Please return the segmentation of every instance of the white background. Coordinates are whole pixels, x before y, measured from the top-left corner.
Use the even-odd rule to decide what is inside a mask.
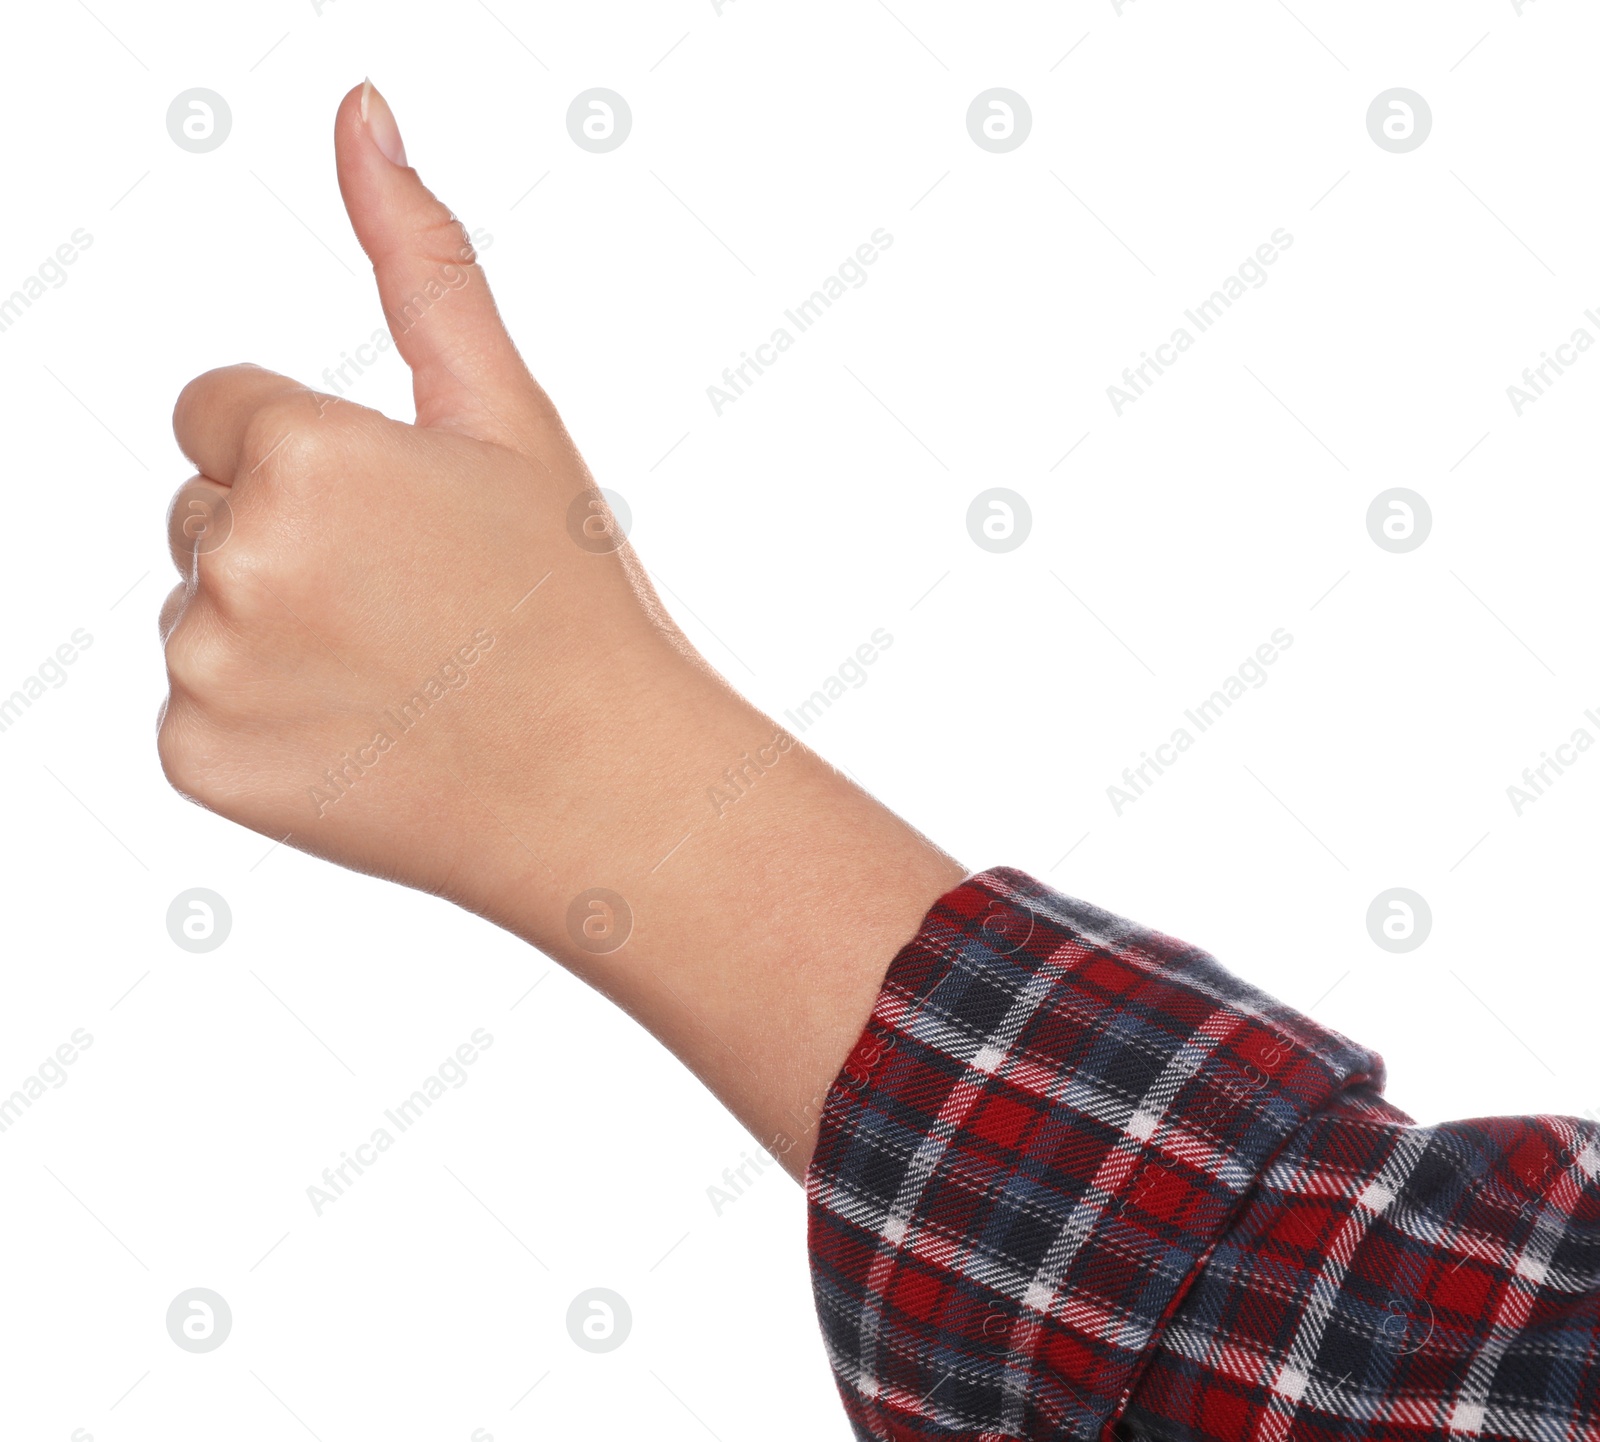
[[[82,226],[93,245],[0,339],[8,478],[1,695],[82,626],[94,644],[1,738],[7,867],[0,1094],[82,1027],[94,1044],[0,1139],[2,1431],[11,1439],[391,1438],[844,1438],[810,1307],[800,1190],[774,1169],[717,1216],[706,1191],[752,1144],[666,1053],[538,955],[471,916],[269,844],[178,799],[159,774],[152,729],[164,685],[154,614],[169,583],[163,508],[188,471],[170,436],[171,402],[192,374],[246,358],[314,382],[383,319],[335,188],[330,127],[339,95],[369,72],[394,103],[413,164],[473,228],[511,327],[605,485],[628,499],[634,541],[707,658],[774,715],[799,703],[879,626],[894,645],[805,738],[975,869],[1002,862],[1212,950],[1237,971],[1386,1055],[1392,1097],[1420,1119],[1597,1106],[1591,904],[1600,755],[1590,752],[1518,816],[1505,789],[1600,706],[1593,642],[1596,353],[1517,416],[1505,389],[1598,308],[1593,91],[1600,20],[1575,0],[1185,5],[1172,0],[931,1],[593,0],[582,4],[204,3],[96,0],[6,12],[4,295]],[[319,1218],[305,1191],[478,1026],[495,1037],[469,1077]],[[848,296],[719,418],[705,390],[879,226],[895,243]],[[1295,243],[1222,321],[1119,418],[1105,390],[1280,226]],[[1295,643],[1225,718],[1119,816],[1106,789],[1280,626]],[[567,1339],[566,1305],[592,1285],[625,1295],[635,1323],[621,1350],[593,1357]],[[223,1348],[191,1356],[166,1336],[167,1302],[193,1285],[220,1291],[235,1317]],[[598,84],[628,98],[634,131],[609,155],[579,150],[564,126],[571,97]],[[167,937],[167,904],[194,885],[226,896],[234,929],[220,950],[192,956]],[[967,538],[967,504],[992,485],[1026,496],[1034,528],[1019,550],[989,555]],[[167,138],[168,103],[195,85],[226,97],[234,128],[217,151],[190,155]],[[1427,898],[1434,926],[1420,949],[1392,955],[1367,936],[1368,902],[1397,885]],[[1367,506],[1395,485],[1426,496],[1434,527],[1420,549],[1391,555],[1368,537]],[[1367,135],[1368,103],[1394,85],[1422,93],[1434,115],[1425,145],[1392,155]],[[967,104],[993,85],[1027,97],[1034,128],[1008,155],[968,138]],[[353,394],[408,417],[409,383],[392,351]]]

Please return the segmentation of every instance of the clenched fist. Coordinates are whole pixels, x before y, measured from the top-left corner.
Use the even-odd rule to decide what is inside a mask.
[[[199,473],[180,488],[168,519],[174,559],[183,577],[161,611],[170,689],[159,727],[159,757],[172,785],[207,808],[292,846],[447,897],[512,929],[622,1002],[685,1058],[793,1168],[804,1161],[814,1117],[805,1114],[853,1044],[889,956],[962,870],[736,695],[696,653],[662,608],[556,412],[507,335],[464,228],[409,168],[391,109],[368,83],[344,97],[334,129],[339,184],[397,348],[413,372],[416,424],[406,424],[249,364],[207,372],[184,388],[173,416],[177,440]],[[743,801],[719,809],[706,800],[732,776]],[[607,899],[601,947],[593,944],[596,893]]]

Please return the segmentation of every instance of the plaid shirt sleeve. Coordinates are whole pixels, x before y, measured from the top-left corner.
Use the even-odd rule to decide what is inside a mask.
[[[807,1183],[812,1274],[824,1341],[857,1439],[1127,1439],[1131,1442],[1396,1442],[1455,1437],[1581,1442],[1600,1440],[1600,1127],[1567,1118],[1490,1119],[1422,1128],[1381,1098],[1382,1060],[1231,976],[1208,954],[1057,893],[1013,869],[977,874],[942,898],[892,964],[865,1032],[828,1096]]]

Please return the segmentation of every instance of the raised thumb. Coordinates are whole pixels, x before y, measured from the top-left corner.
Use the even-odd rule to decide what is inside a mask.
[[[394,114],[369,80],[343,97],[335,123],[335,146],[339,184],[355,234],[372,263],[385,316],[396,346],[413,372],[417,425],[453,430],[510,444],[523,434],[539,393],[505,328],[465,228],[409,167]]]

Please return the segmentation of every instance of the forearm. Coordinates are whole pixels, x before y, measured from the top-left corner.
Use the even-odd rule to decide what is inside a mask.
[[[498,823],[485,817],[485,861],[459,898],[547,953],[624,1008],[673,1051],[798,1179],[808,1162],[822,1101],[864,1026],[888,963],[937,898],[964,877],[964,869],[766,716],[702,671],[665,677],[653,696],[647,742],[623,767],[595,768],[596,786],[570,814],[554,818],[533,798],[514,801]]]

